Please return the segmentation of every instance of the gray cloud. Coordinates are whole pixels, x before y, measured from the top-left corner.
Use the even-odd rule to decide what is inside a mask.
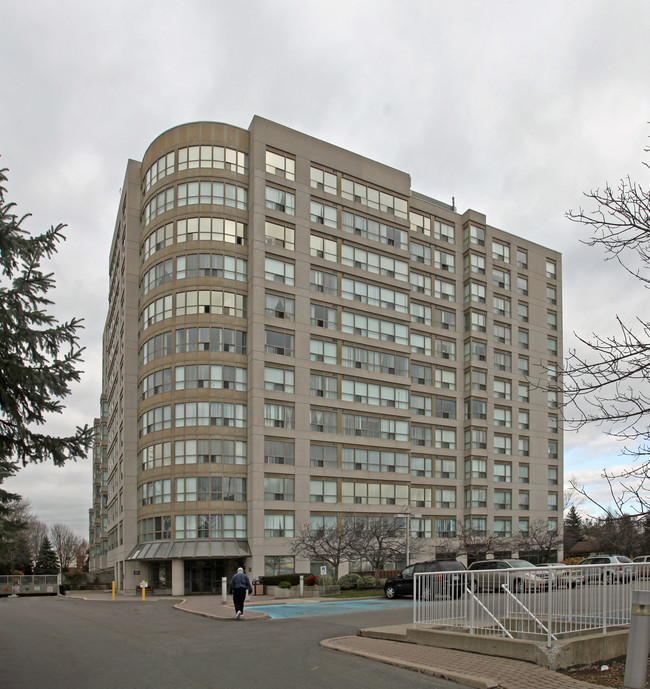
[[[645,293],[594,251],[579,244],[580,229],[565,219],[564,212],[583,203],[582,192],[629,174],[640,175],[650,111],[647,82],[650,55],[646,35],[650,5],[639,0],[622,3],[550,0],[541,6],[504,0],[465,2],[369,0],[310,3],[288,0],[231,3],[208,0],[93,3],[8,0],[3,7],[3,105],[0,111],[0,166],[11,168],[8,199],[34,214],[26,226],[35,232],[59,221],[68,223],[68,240],[52,262],[57,278],[55,313],[61,318],[84,317],[85,374],[52,427],[64,432],[96,415],[101,381],[101,336],[106,309],[108,251],[127,158],[140,159],[149,142],[167,127],[205,118],[245,126],[256,113],[410,172],[415,190],[485,212],[491,224],[564,252],[566,345],[572,346],[571,332],[611,332],[616,312],[627,317],[642,312]],[[41,519],[67,522],[84,533],[90,499],[90,462],[59,470],[43,466],[23,471],[12,487],[30,499]],[[595,468],[613,460],[609,446],[586,453]],[[598,449],[598,433],[588,432],[574,442]]]

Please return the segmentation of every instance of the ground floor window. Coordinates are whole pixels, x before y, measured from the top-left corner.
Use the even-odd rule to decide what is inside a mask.
[[[293,556],[265,556],[265,567],[264,572],[265,576],[279,575],[284,574],[290,574],[295,572],[295,564]]]

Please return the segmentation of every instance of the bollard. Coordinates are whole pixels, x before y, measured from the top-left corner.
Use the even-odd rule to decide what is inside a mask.
[[[629,632],[623,689],[645,689],[650,638],[650,591],[643,591],[635,590],[632,595],[631,618]]]
[[[303,597],[304,593],[304,575],[300,575],[299,582],[300,593],[300,597]]]
[[[145,599],[146,589],[143,585],[141,588],[142,596],[142,600],[144,601]]]
[[[116,594],[116,582],[114,581],[112,581],[112,600],[115,600]]]
[[[223,576],[221,581],[222,583],[221,589],[222,587],[222,604],[226,604],[227,602],[227,578]]]

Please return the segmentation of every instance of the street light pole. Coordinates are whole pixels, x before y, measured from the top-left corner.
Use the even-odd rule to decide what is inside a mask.
[[[407,525],[406,536],[406,566],[408,567],[410,564],[410,521],[411,517],[410,513],[406,513],[406,521]]]

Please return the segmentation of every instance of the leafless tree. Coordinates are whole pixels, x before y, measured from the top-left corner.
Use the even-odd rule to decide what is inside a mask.
[[[602,476],[609,483],[613,504],[618,514],[630,513],[638,516],[648,513],[650,506],[650,428],[647,421],[650,408],[650,321],[639,315],[632,323],[626,323],[617,315],[617,333],[612,335],[593,334],[589,337],[579,336],[580,350],[570,350],[563,375],[564,408],[577,410],[575,417],[566,419],[575,429],[594,423],[603,426],[605,432],[626,442],[624,454],[633,460],[632,468],[619,473],[603,470]],[[606,260],[614,260],[629,274],[638,279],[643,287],[650,288],[650,194],[627,176],[613,188],[607,183],[603,189],[586,193],[585,198],[596,207],[592,211],[580,210],[567,212],[568,219],[591,228],[593,235],[584,243],[604,249]],[[579,493],[591,499],[584,487],[574,486]]]
[[[392,516],[374,516],[355,518],[356,530],[356,537],[353,542],[352,549],[359,559],[367,561],[371,568],[376,571],[384,569],[387,563],[405,559],[407,548],[406,528],[407,524],[406,514]],[[421,539],[413,538],[411,533],[409,540],[409,552],[411,559],[417,556],[422,547]]]
[[[312,528],[310,524],[304,524],[297,531],[294,539],[291,544],[291,551],[293,555],[312,560],[320,560],[331,564],[338,578],[341,563],[350,559],[354,553],[353,546],[358,536],[357,528],[353,520],[342,520],[335,526],[325,527],[318,529]]]
[[[50,537],[52,542],[52,546],[57,555],[61,570],[66,569],[71,565],[76,563],[76,556],[81,538],[75,535],[71,528],[61,523],[56,523],[50,529]]]
[[[492,532],[479,532],[468,527],[463,522],[457,521],[457,532],[461,548],[467,555],[470,560],[480,559],[489,553],[507,548],[510,544],[510,539],[499,536]]]
[[[539,560],[543,562],[549,562],[552,556],[556,556],[557,550],[563,545],[563,539],[561,533],[557,530],[549,530],[547,521],[543,519],[530,520],[528,532],[524,535],[517,536],[514,540],[520,554],[524,551],[534,553]]]
[[[36,560],[40,546],[45,536],[48,535],[48,528],[45,523],[32,516],[28,523],[27,534],[30,552],[34,561]]]

